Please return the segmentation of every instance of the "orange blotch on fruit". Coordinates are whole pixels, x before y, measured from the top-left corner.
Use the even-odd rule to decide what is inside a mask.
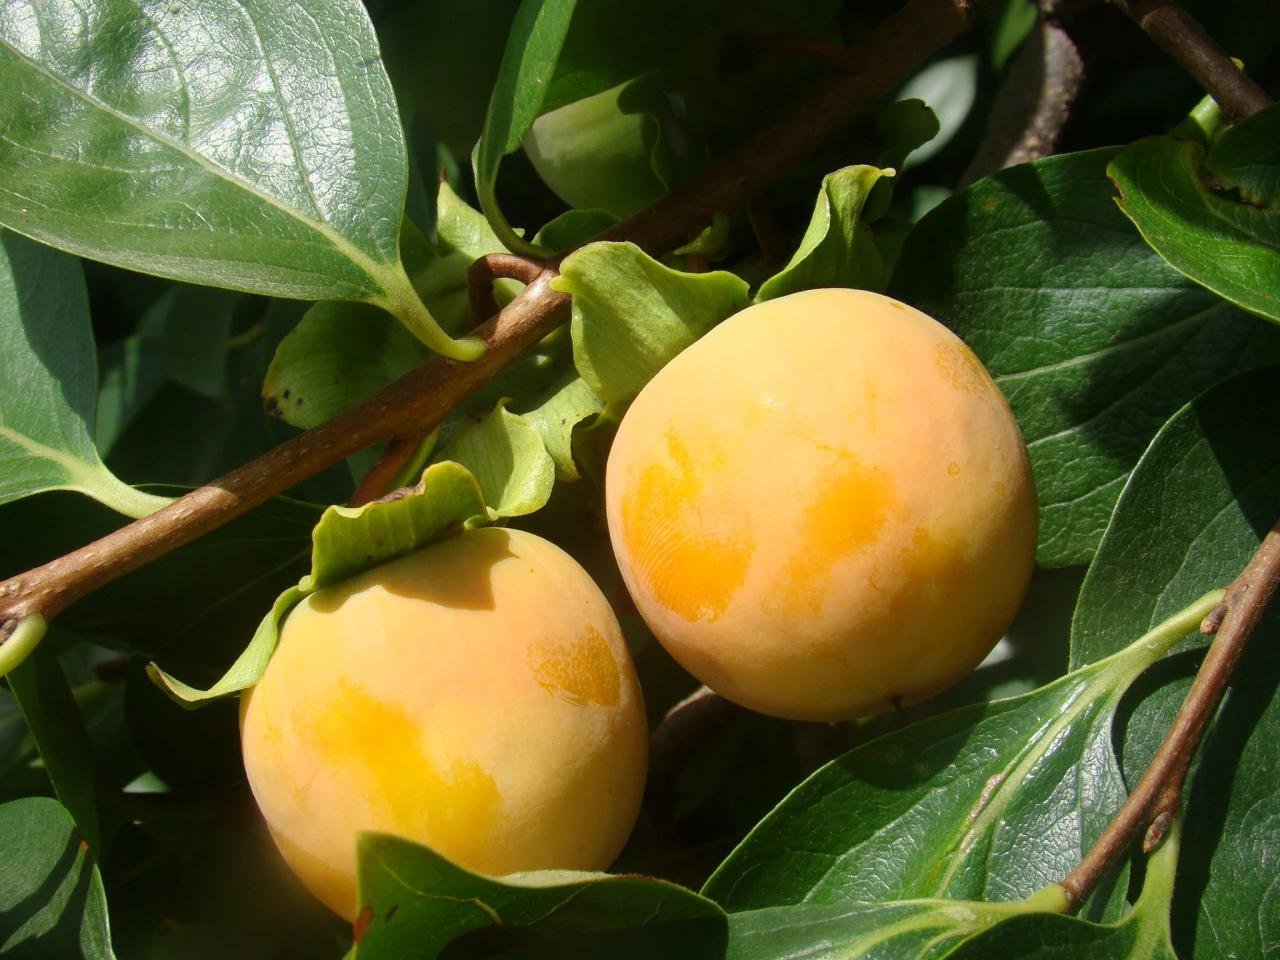
[[[742,583],[751,558],[752,544],[742,532],[717,522],[716,492],[724,482],[724,457],[715,455],[714,446],[702,448],[696,456],[681,436],[670,432],[665,438],[667,456],[649,464],[622,505],[630,551],[642,559],[647,586],[659,602],[689,621],[712,621],[722,615]]]

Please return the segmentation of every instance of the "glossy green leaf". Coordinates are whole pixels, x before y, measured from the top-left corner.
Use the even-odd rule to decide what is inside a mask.
[[[279,346],[267,372],[262,391],[265,408],[293,426],[307,429],[345,411],[428,359],[429,355],[420,343],[383,311],[358,303],[328,301],[315,304]],[[417,293],[446,331],[457,335],[472,325],[466,273],[474,259],[504,250],[482,215],[464,203],[444,181],[438,187],[436,236],[430,241],[408,226],[405,232],[405,261]],[[494,287],[500,304],[509,301],[521,288],[514,280],[499,280]]]
[[[874,740],[827,765],[799,786],[747,836],[708,881],[703,892],[733,911],[789,903],[875,902],[939,898],[1009,902],[1023,898],[1068,874],[1106,825],[1126,795],[1112,747],[1112,720],[1121,697],[1138,676],[1197,624],[1219,599],[1210,594],[1142,635],[1130,634],[1131,645],[1108,659],[1082,668],[1031,694],[944,714]],[[1124,883],[1096,894],[1089,914],[1110,918],[1123,906]]]
[[[114,960],[104,887],[96,866],[83,847],[70,815],[56,801],[45,798],[27,798],[0,805],[0,847],[5,851],[0,861],[0,953],[8,960],[75,960]]]
[[[505,219],[496,197],[497,177],[502,158],[518,149],[540,112],[576,5],[576,0],[522,0],[511,28],[481,135],[474,152],[473,160],[477,196],[482,210],[502,243],[514,252],[541,256],[544,251],[520,237]]]
[[[1137,141],[1119,154],[1108,171],[1121,193],[1120,206],[1155,250],[1183,274],[1246,309],[1280,323],[1280,106],[1273,106],[1229,129],[1207,153],[1201,143],[1157,136]]]
[[[541,508],[548,500],[555,480],[555,464],[539,432],[530,421],[507,410],[504,403],[500,403],[479,419],[468,418],[461,423],[440,450],[435,459],[459,463],[470,472],[481,490],[484,502],[494,517],[511,517],[531,513]]]
[[[929,313],[959,334],[982,359],[1009,400],[1027,441],[1040,501],[1039,563],[1053,567],[1090,560],[1130,471],[1163,421],[1195,395],[1237,370],[1280,359],[1280,340],[1272,326],[1247,316],[1182,277],[1156,256],[1116,209],[1104,170],[1114,151],[1100,150],[1049,158],[986,178],[938,206],[918,224],[902,249],[889,292]]]
[[[189,706],[239,692],[253,685],[261,677],[277,644],[280,629],[289,611],[311,593],[421,548],[486,515],[483,496],[472,474],[454,462],[434,464],[424,472],[420,483],[411,493],[393,500],[376,501],[357,508],[330,506],[321,516],[312,533],[311,572],[278,596],[241,654],[217,682],[203,690],[182,682],[153,663],[147,667],[150,677],[181,704]]]
[[[24,715],[58,799],[72,817],[79,832],[95,855],[100,857],[104,853],[102,824],[99,813],[93,748],[70,687],[54,653],[46,647],[37,651],[6,677],[12,692]]]
[[[91,0],[68,15],[49,4],[7,0],[0,4],[0,114],[10,118],[0,148],[0,222],[42,242],[123,267],[186,281],[299,299],[354,299],[373,303],[394,314],[431,348],[458,358],[475,356],[475,344],[450,342],[415,295],[399,259],[398,237],[407,183],[406,153],[395,101],[378,53],[376,38],[362,6],[338,0],[246,0],[233,6],[200,0],[146,9],[131,0]]]
[[[96,386],[96,362],[83,275],[77,261],[7,231],[0,231],[0,504],[49,490],[70,489],[88,495],[130,517],[141,517],[168,503],[167,499],[144,494],[121,482],[105,468],[91,438]]]
[[[614,957],[620,960],[645,960],[660,955],[671,960],[705,960],[723,955],[726,937],[725,915],[712,903],[673,883],[640,877],[557,871],[511,875],[500,881],[469,873],[424,847],[387,835],[364,833],[359,840],[359,893],[367,923],[354,954],[360,960],[477,956],[515,958]]]
[[[939,960],[952,955],[952,950],[964,940],[1012,918],[1028,915],[1040,917],[1046,909],[1060,912],[1065,907],[1065,895],[1061,888],[1051,887],[1037,893],[1030,901],[1002,904],[949,900],[917,900],[900,902],[824,904],[806,903],[732,913],[729,919],[730,942],[724,960],[873,960]]]
[[[748,306],[747,284],[736,275],[723,271],[695,274],[669,269],[630,243],[593,243],[570,255],[561,264],[561,275],[551,283],[555,289],[572,294],[572,332],[575,364],[581,376],[601,398],[610,403],[626,403],[672,358],[722,320]]]
[[[1268,441],[1280,427],[1280,366],[1240,374],[1183,408],[1160,431],[1133,472],[1082,587],[1072,626],[1071,663],[1074,667],[1113,654],[1126,630],[1146,630],[1207,585],[1224,586],[1242,569],[1265,532],[1280,516],[1280,449]]]
[[[824,177],[810,222],[797,250],[785,267],[761,285],[755,299],[761,301],[808,289],[838,287],[881,290],[887,278],[887,264],[862,216],[872,188],[883,178],[893,176],[893,171],[865,165],[845,167]]]
[[[587,424],[604,410],[604,403],[581,377],[575,377],[542,404],[524,415],[524,419],[538,432],[555,465],[557,479],[571,481],[579,479],[581,474],[573,453],[572,444],[574,432],[580,424]]]
[[[1153,621],[1208,584],[1226,584],[1237,575],[1280,514],[1280,452],[1272,441],[1280,427],[1280,367],[1246,373],[1205,394],[1168,422],[1136,468],[1082,589],[1072,628],[1072,661],[1079,662],[1108,654],[1119,635]],[[1201,960],[1265,955],[1277,946],[1278,915],[1273,872],[1258,867],[1274,855],[1276,817],[1280,817],[1280,786],[1274,774],[1280,764],[1280,612],[1273,608],[1255,631],[1218,717],[1207,735],[1186,794],[1185,861],[1175,893],[1174,935],[1180,954]],[[1200,655],[1191,650],[1158,670],[1127,709],[1120,752],[1127,780],[1139,776],[1181,702]],[[1202,646],[1207,638],[1195,636],[1189,646]]]
[[[1142,891],[1133,909],[1120,921],[1108,924],[1098,924],[1052,913],[1026,914],[1010,918],[974,936],[946,955],[949,960],[1076,960],[1178,960],[1170,938],[1170,914],[1179,854],[1178,829],[1175,825],[1163,844],[1148,860]]]

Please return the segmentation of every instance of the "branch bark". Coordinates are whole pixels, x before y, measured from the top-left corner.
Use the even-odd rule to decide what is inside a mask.
[[[468,365],[437,359],[403,377],[362,404],[294,438],[248,464],[88,546],[0,584],[0,623],[39,614],[49,619],[86,594],[225,523],[364,447],[396,437],[424,434],[437,427],[450,410],[565,319],[569,298],[549,289],[550,270],[529,285],[516,300],[474,332],[486,342],[486,354]],[[917,65],[973,25],[995,5],[994,0],[910,0],[902,9],[884,21],[862,47],[850,51],[858,70],[832,78],[763,131],[676,192],[598,238],[628,240],[653,253],[676,247],[716,212],[733,210],[898,84]]]
[[[961,188],[983,177],[1017,164],[1038,159],[1053,153],[1069,120],[1077,98],[1085,83],[1088,51],[1092,43],[1092,24],[1081,16],[1044,14],[1013,59],[993,103],[984,136],[976,154],[958,182]]]
[[[1270,105],[1271,101],[1265,90],[1239,68],[1193,16],[1174,0],[1114,0],[1118,7],[1140,26],[1160,48],[1188,72],[1217,103],[1232,124],[1246,119]]]
[[[1280,584],[1280,522],[1276,523],[1243,571],[1227,589],[1221,604],[1205,618],[1200,631],[1216,634],[1192,686],[1148,768],[1114,818],[1077,867],[1060,884],[1066,889],[1072,911],[1079,908],[1107,871],[1145,830],[1143,849],[1149,852],[1158,846],[1180,808],[1182,792],[1190,763],[1227,687],[1248,640]]]
[[[567,317],[568,297],[549,288],[549,271],[495,317],[475,331],[488,346],[482,358],[468,364],[438,358],[413,371],[358,406],[290,440],[252,462],[81,549],[0,584],[0,621],[40,614],[48,621],[80,597],[225,523],[361,449],[394,437],[426,434],[439,425],[450,410]]]

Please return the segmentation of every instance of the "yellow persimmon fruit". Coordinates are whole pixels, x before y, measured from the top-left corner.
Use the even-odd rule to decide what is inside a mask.
[[[643,618],[673,657],[702,682],[727,698],[766,714],[803,720],[838,720],[930,697],[970,671],[998,641],[1020,605],[1032,569],[1037,530],[1036,499],[1025,446],[1010,408],[982,364],[962,341],[932,318],[891,298],[865,291],[823,288],[760,303],[730,318],[676,357],[638,395],[622,419],[607,464],[606,501],[610,534],[622,575]]]
[[[485,528],[458,535],[309,596],[287,616],[276,650],[261,680],[242,700],[241,729],[245,765],[255,798],[285,860],[316,897],[349,920],[357,914],[356,841],[359,830],[383,831],[419,842],[471,870],[492,875],[543,869],[604,869],[622,849],[638,814],[647,763],[647,729],[641,694],[615,615],[590,577],[569,555],[542,538],[516,530]]]

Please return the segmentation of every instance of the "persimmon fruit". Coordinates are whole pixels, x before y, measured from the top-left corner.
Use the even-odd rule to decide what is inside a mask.
[[[330,908],[350,920],[357,914],[356,835],[363,830],[387,832],[417,841],[471,870],[492,875],[547,869],[604,869],[622,849],[638,814],[647,763],[647,729],[640,689],[615,616],[589,575],[570,556],[543,538],[515,530],[486,528],[465,532],[311,595],[288,614],[275,652],[261,680],[241,701],[242,748],[250,785],[274,840],[293,871]]]
[[[1014,415],[985,367],[959,338],[925,314],[886,296],[846,288],[804,291],[754,305],[723,322],[665,366],[630,404],[616,433],[606,470],[606,510],[611,539],[624,580],[644,620],[675,659],[710,688],[746,707],[784,718],[830,721],[868,714],[927,698],[968,673],[1000,639],[1020,604],[1033,567],[1038,512],[1027,452]]]

